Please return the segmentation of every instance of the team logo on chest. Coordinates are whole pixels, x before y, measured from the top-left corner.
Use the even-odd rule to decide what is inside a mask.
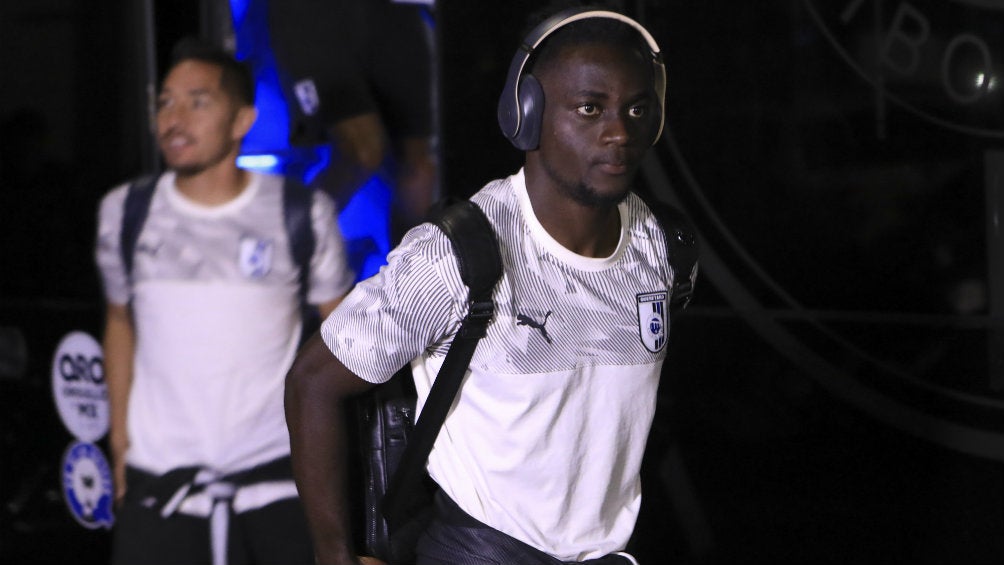
[[[639,333],[643,344],[651,353],[657,353],[663,349],[666,343],[668,330],[666,322],[667,301],[668,293],[664,291],[639,294],[636,296],[639,327]]]
[[[243,236],[240,242],[239,251],[239,263],[242,274],[251,279],[261,279],[269,273],[272,265],[274,247],[272,239],[261,239],[250,236]]]

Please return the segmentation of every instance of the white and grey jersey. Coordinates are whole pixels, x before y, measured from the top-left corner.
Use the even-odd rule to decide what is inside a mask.
[[[177,467],[196,465],[226,473],[241,470],[290,453],[283,409],[283,382],[298,345],[301,323],[298,270],[291,256],[282,209],[282,178],[255,173],[240,196],[220,206],[204,206],[191,201],[177,190],[174,173],[165,173],[158,181],[146,221],[137,240],[131,283],[122,264],[119,239],[127,185],[111,191],[101,203],[96,255],[108,301],[113,304],[131,304],[136,335],[135,352],[127,420],[130,443],[127,462],[157,475]],[[317,304],[335,299],[349,290],[354,276],[346,266],[344,245],[337,227],[333,202],[318,192],[314,197],[311,213],[316,243],[311,265],[308,300]]]
[[[485,211],[498,235],[504,275],[495,289],[496,317],[477,349],[463,387],[430,456],[429,471],[448,495],[475,518],[564,560],[584,560],[622,549],[633,528],[640,502],[639,467],[653,413],[670,320],[666,308],[674,276],[667,262],[664,236],[658,222],[641,200],[632,195],[620,207],[622,231],[616,251],[607,258],[586,258],[570,252],[549,236],[534,216],[521,172],[488,185],[471,198]],[[388,259],[390,263],[377,275],[359,284],[321,328],[326,344],[345,365],[364,379],[380,383],[411,360],[421,406],[466,309],[467,294],[448,240],[439,229],[427,223],[412,230]]]

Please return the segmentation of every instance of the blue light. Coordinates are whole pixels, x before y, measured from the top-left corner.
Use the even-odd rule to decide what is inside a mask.
[[[382,265],[386,264],[386,256],[390,250],[390,222],[388,212],[393,194],[392,190],[378,175],[374,175],[357,191],[339,213],[339,226],[345,239],[350,262],[355,270],[357,281],[368,278],[377,272]]]
[[[290,146],[289,140],[288,104],[280,83],[279,74],[268,37],[267,0],[230,0],[236,43],[236,57],[250,64],[254,73],[258,119],[243,141],[241,154],[238,158],[238,167],[267,173],[293,175],[308,184],[331,162],[331,148],[328,144],[309,147]],[[349,261],[359,280],[376,273],[383,264],[390,249],[390,211],[393,189],[381,176],[375,175],[359,188],[347,203],[340,203],[338,220],[348,249]]]
[[[249,3],[249,0],[230,0],[231,12],[235,29],[242,27],[247,11]]]
[[[278,156],[270,154],[258,155],[242,155],[237,158],[237,166],[244,169],[255,170],[265,172],[275,172],[278,170],[279,160]]]

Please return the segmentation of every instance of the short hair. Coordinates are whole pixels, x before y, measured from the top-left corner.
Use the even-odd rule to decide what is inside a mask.
[[[248,66],[223,49],[201,39],[189,37],[180,40],[172,49],[171,63],[164,76],[184,61],[196,61],[205,63],[221,68],[221,89],[242,104],[252,106],[255,101],[255,86],[251,71]]]
[[[621,21],[609,18],[587,18],[566,24],[548,36],[535,50],[528,62],[529,72],[545,69],[552,64],[565,47],[589,44],[598,44],[614,46],[635,52],[644,60],[651,60],[651,50],[642,34],[635,28]],[[533,25],[538,25],[552,13],[543,15],[539,13],[533,19],[540,19]],[[607,10],[606,6],[588,6],[588,7]]]

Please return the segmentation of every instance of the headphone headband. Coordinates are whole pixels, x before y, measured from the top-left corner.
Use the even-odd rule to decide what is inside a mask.
[[[543,105],[542,93],[536,93],[540,86],[535,82],[525,92],[523,87],[524,77],[524,69],[537,48],[549,36],[564,26],[580,20],[596,18],[612,19],[628,25],[640,34],[648,46],[655,71],[655,89],[659,101],[660,123],[653,144],[660,138],[664,125],[664,107],[666,84],[666,74],[659,46],[646,28],[632,18],[613,11],[584,8],[571,8],[556,13],[539,24],[525,37],[510,64],[506,82],[498,107],[498,120],[504,134],[518,149],[529,150],[535,149],[539,139],[539,123],[527,128],[527,118],[539,114]]]

